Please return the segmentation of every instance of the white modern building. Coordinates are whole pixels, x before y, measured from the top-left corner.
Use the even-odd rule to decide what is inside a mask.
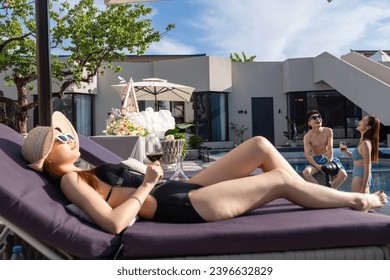
[[[227,58],[202,55],[152,56],[130,57],[125,61],[114,63],[123,67],[121,74],[108,71],[102,76],[98,76],[91,83],[80,89],[71,89],[63,99],[54,98],[54,109],[63,111],[72,119],[79,132],[86,135],[101,135],[105,127],[105,121],[112,108],[118,108],[122,105],[119,96],[110,85],[119,84],[118,75],[127,80],[131,78],[135,81],[155,77],[165,79],[171,82],[194,87],[193,102],[184,104],[180,103],[162,104],[163,108],[171,109],[180,122],[193,122],[196,126],[196,132],[207,141],[213,142],[226,141],[239,143],[240,139],[230,128],[230,122],[249,128],[244,134],[245,139],[255,135],[263,135],[279,147],[291,141],[286,138],[283,132],[289,129],[286,116],[297,124],[300,140],[305,132],[304,127],[306,113],[312,109],[319,109],[324,118],[324,125],[334,129],[335,143],[345,139],[350,143],[356,143],[358,136],[355,130],[358,120],[366,114],[373,114],[379,117],[383,125],[381,129],[381,142],[388,143],[387,136],[390,132],[390,61],[386,51],[353,51],[339,58],[326,52],[314,57],[288,59],[281,62],[232,62]],[[153,103],[146,104],[139,102],[140,109],[153,105]],[[8,95],[12,96],[9,88],[0,87]],[[30,118],[32,126],[34,118]]]

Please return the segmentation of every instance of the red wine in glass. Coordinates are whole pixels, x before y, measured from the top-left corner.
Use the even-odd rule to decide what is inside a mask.
[[[145,138],[145,154],[148,159],[152,162],[159,160],[162,157],[163,153],[163,152],[161,144],[159,137],[155,136],[149,136]]]
[[[159,160],[160,160],[161,156],[162,158],[162,153],[151,153],[146,155],[149,160],[153,162]]]

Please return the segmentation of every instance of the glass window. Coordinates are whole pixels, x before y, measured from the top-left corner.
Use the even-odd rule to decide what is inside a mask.
[[[195,93],[193,94],[194,98],[194,123],[196,127],[196,134],[203,138],[203,140],[208,141],[209,139],[208,120],[207,122],[208,112],[208,94],[206,93]]]
[[[94,95],[90,94],[80,94],[75,93],[71,94],[65,94],[61,97],[53,97],[53,111],[59,111],[63,113],[72,123],[78,133],[85,136],[89,136],[93,134],[93,107]],[[34,111],[34,126],[37,125],[38,119],[38,112],[37,107]],[[34,96],[34,101],[37,103],[38,96]]]
[[[306,110],[307,103],[306,105],[306,93],[293,93],[295,94],[290,94],[288,95],[289,99],[288,105],[290,114],[290,120],[295,121],[296,127],[297,125],[298,138],[301,140],[306,131],[306,122],[305,120],[307,108]]]
[[[228,114],[227,93],[211,92],[198,92],[194,94],[194,123],[196,126],[196,134],[197,134],[207,141],[228,141]]]
[[[90,136],[92,131],[92,119],[93,107],[91,95],[73,95],[73,110],[75,115],[76,123],[76,131],[80,134],[81,134],[85,136]]]
[[[335,139],[340,138],[359,138],[359,135],[356,130],[357,121],[362,117],[362,110],[352,102],[336,91],[323,91],[321,92],[306,92],[292,93],[288,94],[289,115],[291,120],[295,120],[298,128],[298,132],[302,135],[306,132],[306,114],[311,110],[315,109],[319,110],[323,117],[323,125],[333,129],[334,137]]]
[[[226,136],[227,134],[226,123],[227,125],[227,111],[226,107],[227,99],[226,101],[227,94],[220,94],[212,93],[211,96],[210,112],[211,116],[211,141],[226,141],[228,140]]]
[[[172,102],[172,116],[174,117],[175,121],[175,123],[184,123],[185,121],[185,109],[184,102],[174,101],[176,102]]]

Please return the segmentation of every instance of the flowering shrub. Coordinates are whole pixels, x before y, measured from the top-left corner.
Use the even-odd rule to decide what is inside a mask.
[[[137,136],[146,136],[149,134],[147,130],[141,126],[138,125],[132,121],[130,115],[122,115],[118,109],[114,109],[110,114],[110,115],[106,122],[106,130],[102,131],[107,135],[124,136],[124,135]]]

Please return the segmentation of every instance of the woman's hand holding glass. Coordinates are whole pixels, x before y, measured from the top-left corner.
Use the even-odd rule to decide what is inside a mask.
[[[348,154],[348,145],[347,147],[346,142],[342,142],[344,141],[340,142],[339,147],[342,153],[343,152],[344,154]]]

